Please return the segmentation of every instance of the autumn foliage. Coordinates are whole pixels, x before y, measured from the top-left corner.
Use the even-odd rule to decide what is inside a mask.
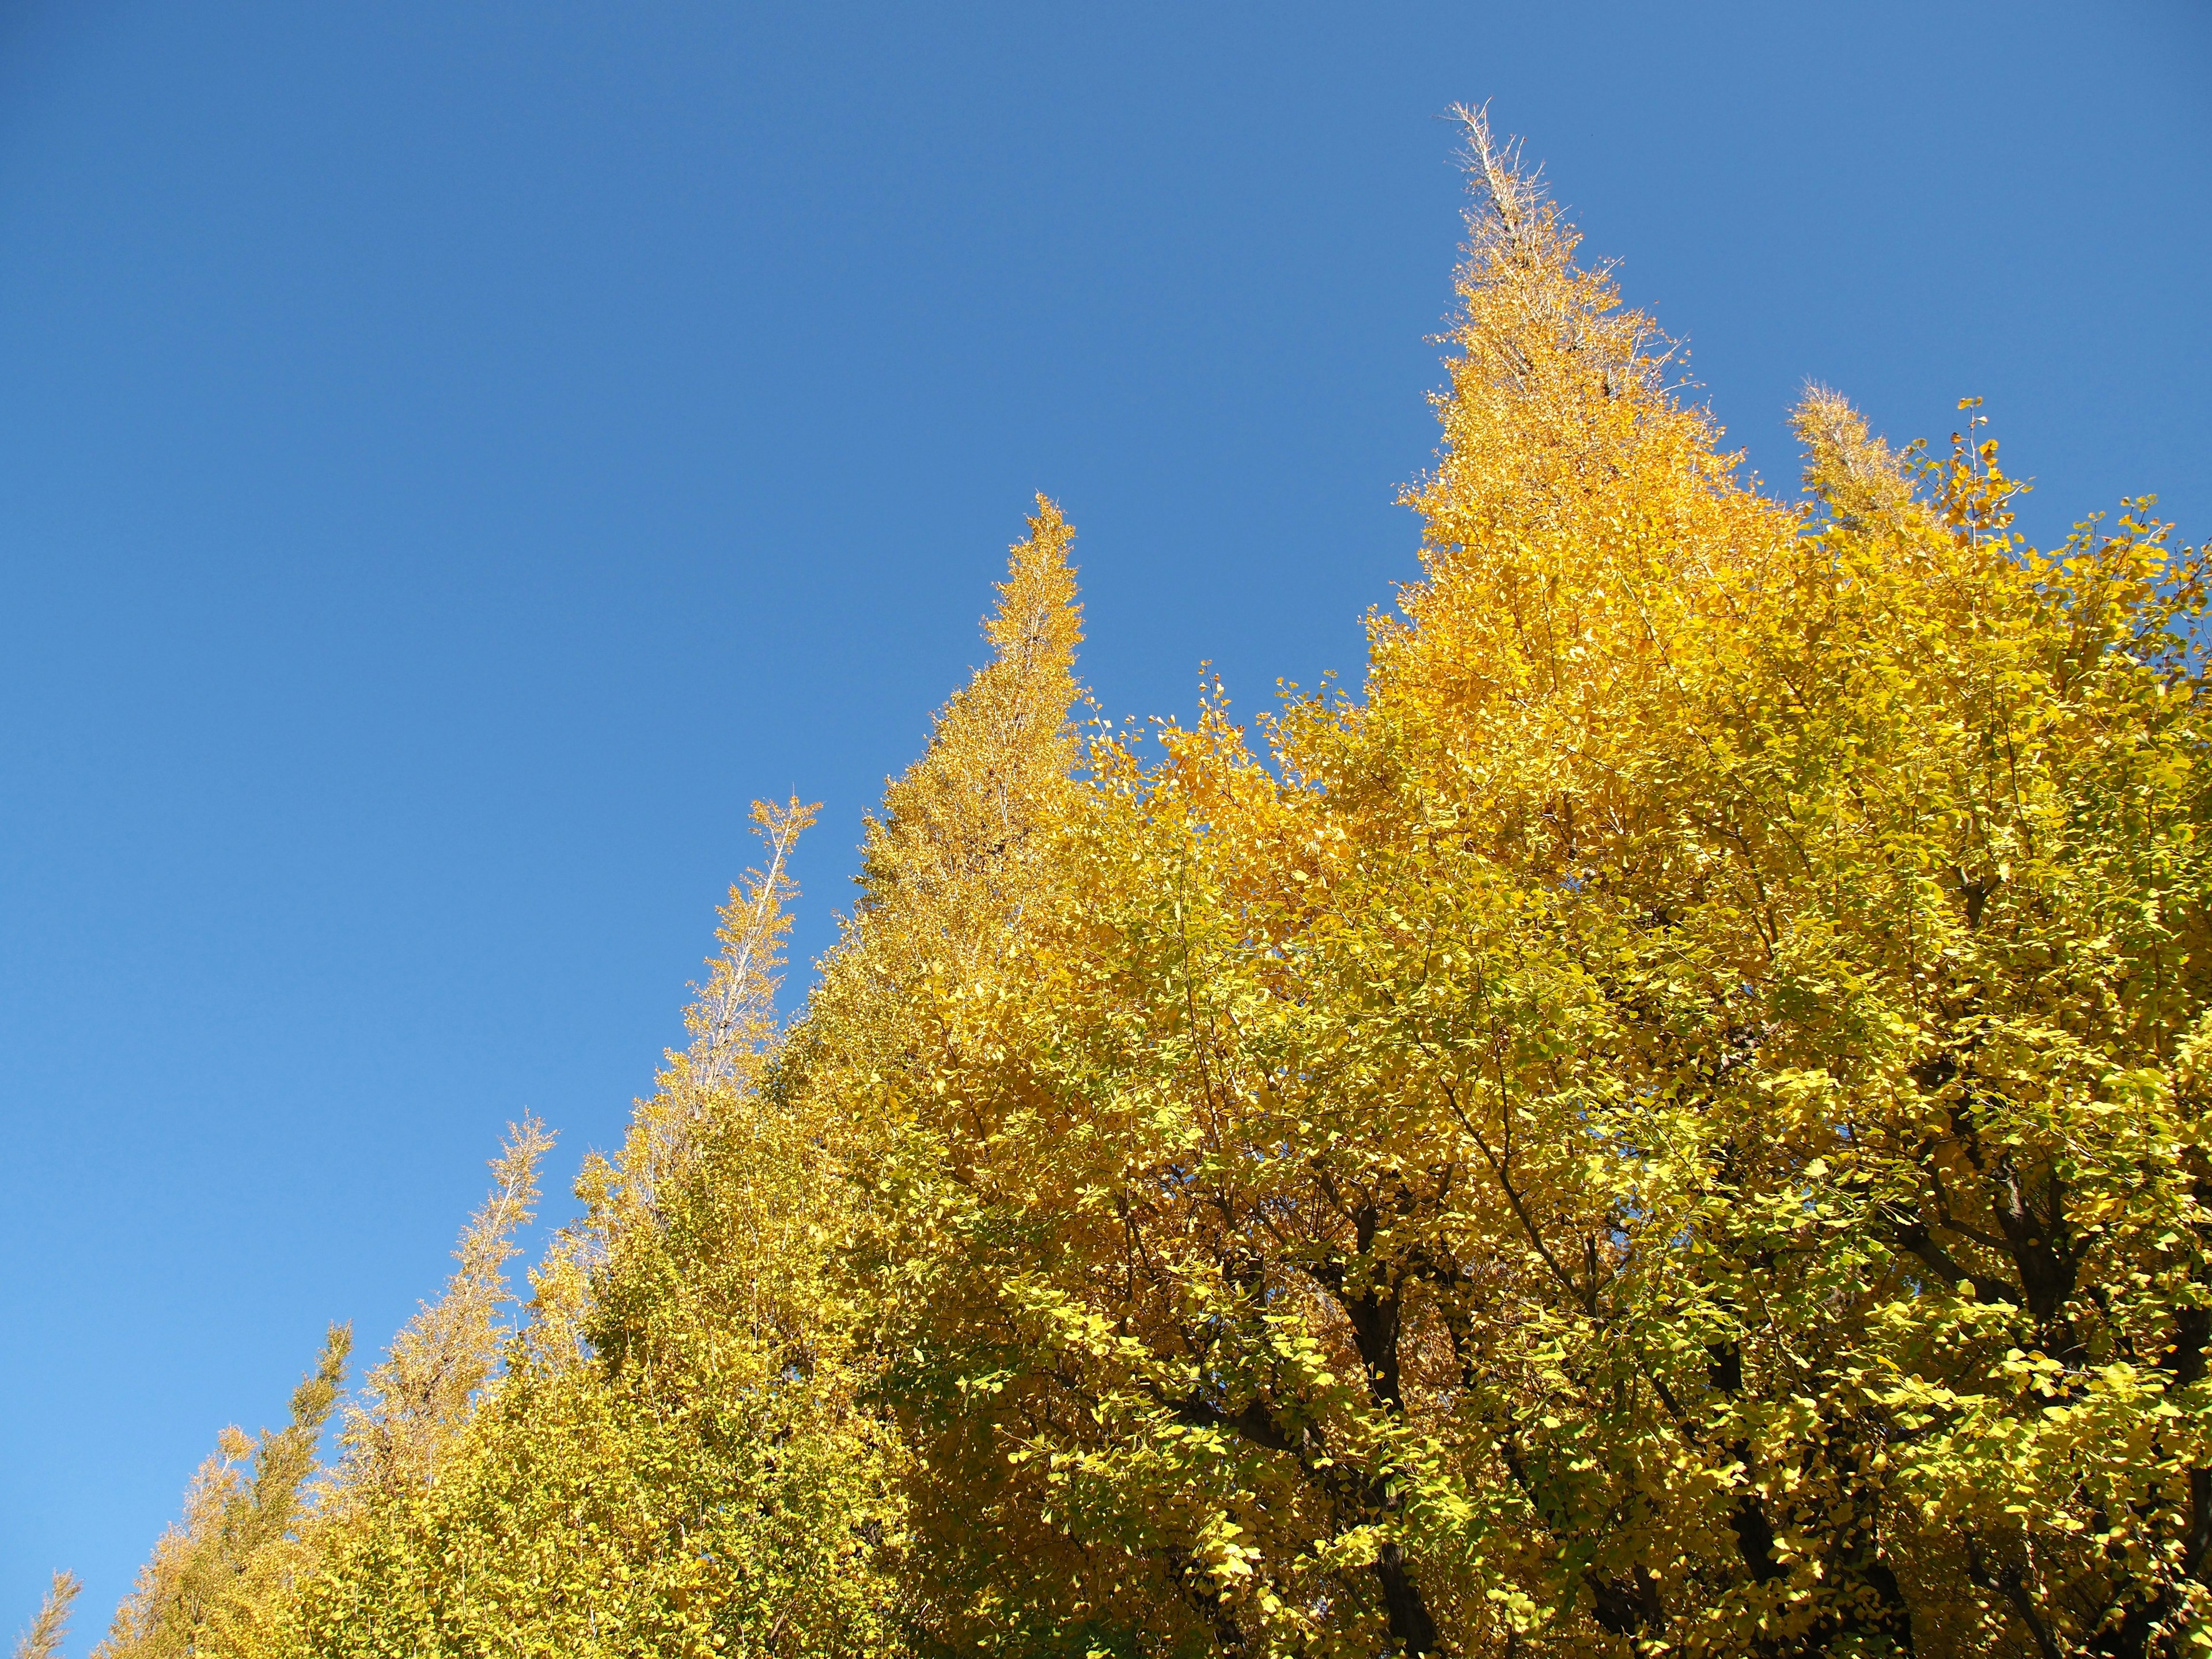
[[[1146,737],[1082,724],[1071,528],[1042,496],[987,629],[993,652],[867,825],[859,899],[797,1018],[779,1026],[773,999],[800,803],[761,810],[765,866],[733,893],[691,1032],[510,1316],[501,1273],[546,1139],[518,1129],[448,1288],[368,1375],[326,1469],[309,1455],[338,1394],[339,1333],[276,1433],[226,1439],[100,1650],[110,1656],[380,1655],[2172,1655],[2212,1647],[2212,992],[2202,564],[2136,501],[2051,551],[2026,545],[1978,415],[1944,453],[1887,447],[1834,392],[1805,395],[1802,499],[1761,494],[1675,382],[1668,342],[1620,297],[1514,153],[1467,113],[1473,200],[1434,469],[1405,493],[1423,528],[1425,576],[1372,619],[1364,693],[1297,696],[1244,726],[1220,697]]]

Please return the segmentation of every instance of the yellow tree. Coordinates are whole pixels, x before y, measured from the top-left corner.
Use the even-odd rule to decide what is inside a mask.
[[[339,1395],[351,1339],[346,1327],[331,1327],[316,1367],[295,1389],[286,1426],[251,1437],[234,1427],[227,1429],[187,1491],[184,1516],[162,1536],[112,1623],[109,1636],[94,1650],[98,1659],[189,1659],[189,1656],[254,1651],[294,1592],[305,1558],[299,1534],[310,1519],[309,1491],[320,1434]]]
[[[381,1469],[301,1537],[298,1494],[337,1359],[277,1437],[228,1441],[118,1622],[111,1653],[881,1653],[2094,1656],[2172,1659],[2212,1641],[2212,1032],[2202,564],[2138,503],[2045,554],[2012,532],[2008,480],[1974,416],[1945,456],[1890,450],[1835,393],[1806,395],[1804,499],[1764,496],[1669,379],[1672,354],[1478,112],[1463,112],[1474,192],[1436,469],[1406,496],[1425,526],[1424,576],[1372,629],[1366,697],[1293,699],[1252,747],[1218,691],[1156,758],[1120,739],[1078,745],[1072,530],[1042,497],[986,629],[994,649],[868,825],[860,898],[797,1026],[780,1035],[772,1001],[798,803],[757,812],[771,854],[723,912],[723,951],[620,1156],[586,1168],[586,1213],[538,1270],[533,1316],[492,1377],[481,1260],[497,1255],[497,1194],[450,1299],[403,1336],[356,1426]]]
[[[498,1317],[506,1297],[505,1265],[517,1251],[514,1235],[533,1218],[539,1163],[553,1141],[538,1119],[529,1118],[510,1130],[493,1167],[493,1189],[465,1228],[453,1255],[459,1265],[439,1300],[423,1308],[395,1339],[386,1358],[364,1376],[361,1395],[343,1412],[344,1458],[335,1486],[345,1499],[396,1486],[427,1486],[434,1480],[440,1458],[459,1434],[478,1393],[493,1379],[508,1332]]]
[[[898,1509],[888,1489],[892,1444],[858,1408],[849,1316],[828,1279],[842,1208],[816,1129],[804,1115],[760,1088],[791,887],[787,855],[813,811],[794,801],[754,811],[769,858],[729,896],[708,979],[686,1017],[694,1043],[668,1058],[655,1095],[639,1102],[621,1154],[588,1164],[580,1189],[588,1208],[539,1268],[532,1322],[506,1347],[507,1365],[439,1452],[434,1477],[377,1484],[316,1537],[319,1561],[289,1610],[288,1651],[302,1656],[460,1651],[556,1655],[871,1654],[890,1648],[888,1563],[897,1545]],[[511,1147],[497,1188],[467,1237],[489,1237],[527,1192],[526,1166]]]
[[[58,1571],[53,1574],[50,1587],[33,1622],[20,1637],[14,1650],[15,1659],[54,1659],[65,1636],[71,1608],[82,1589],[82,1581],[68,1571]]]
[[[1051,854],[1054,882],[994,965],[915,988],[908,1029],[938,1028],[897,1091],[939,1151],[909,1201],[957,1218],[932,1233],[913,1380],[967,1436],[969,1502],[1053,1571],[1001,1571],[992,1636],[1278,1651],[2172,1653],[2200,1629],[2212,1496],[2203,1430],[2207,1229],[2196,1036],[2205,1005],[2199,565],[2137,510],[2045,557],[2011,538],[1993,447],[1968,433],[1936,465],[1888,454],[1832,396],[1807,401],[1809,510],[1761,498],[1667,380],[1667,349],[1480,119],[1468,117],[1476,202],[1437,472],[1409,496],[1427,526],[1426,579],[1376,631],[1367,702],[1294,704],[1262,765],[1217,706],[1153,768],[1109,745]]]
[[[882,1370],[872,1394],[908,1446],[908,1619],[923,1643],[963,1644],[1025,1599],[1004,1583],[1048,1584],[1056,1568],[1030,1546],[1042,1538],[994,1497],[1000,1449],[956,1406],[973,1380],[939,1364],[971,1319],[994,1320],[994,1308],[934,1268],[977,1215],[961,1170],[967,1128],[957,1102],[932,1091],[948,1045],[960,1041],[945,1008],[995,980],[1054,888],[1053,836],[1077,804],[1074,655],[1082,634],[1069,551],[1074,533],[1055,504],[1041,496],[984,628],[994,657],[939,712],[926,754],[887,787],[883,812],[868,822],[860,901],[779,1063],[772,1088],[820,1124],[852,1199],[851,1231],[839,1254]]]
[[[959,1560],[988,1575],[992,1543],[903,1451],[901,1423],[928,1424],[896,1407],[868,1343],[899,1323],[884,1304],[933,1224],[896,1201],[897,1125],[878,1109],[927,1035],[908,1018],[915,987],[954,981],[991,962],[1039,889],[1046,834],[1071,799],[1073,656],[1079,629],[1065,520],[1042,499],[987,629],[995,658],[944,710],[927,757],[892,787],[868,832],[862,901],[793,1042],[781,1040],[774,1006],[789,897],[788,854],[815,811],[797,803],[755,808],[768,856],[723,909],[720,953],[686,1018],[694,1042],[668,1062],[617,1158],[588,1159],[579,1191],[587,1207],[533,1275],[537,1299],[495,1377],[499,1268],[530,1202],[541,1136],[532,1125],[503,1155],[494,1194],[465,1234],[454,1283],[398,1340],[351,1416],[337,1503],[313,1536],[314,1565],[283,1610],[283,1650],[298,1655],[466,1650],[569,1654],[887,1653],[958,1600],[927,1576]],[[908,1511],[926,1520],[909,1561]]]

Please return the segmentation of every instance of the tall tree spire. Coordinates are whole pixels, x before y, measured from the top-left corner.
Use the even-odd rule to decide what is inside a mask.
[[[787,906],[798,890],[788,872],[791,851],[820,809],[793,796],[782,805],[756,800],[751,815],[767,859],[732,888],[720,915],[717,938],[721,948],[684,1018],[694,1041],[684,1052],[669,1051],[655,1095],[637,1101],[618,1170],[598,1162],[586,1172],[586,1188],[605,1188],[605,1224],[617,1229],[632,1212],[656,1212],[659,1188],[680,1176],[697,1154],[702,1127],[719,1103],[726,1104],[750,1088],[763,1056],[778,1033],[775,998],[782,974],[781,943],[792,923]]]
[[[83,1585],[73,1573],[57,1570],[34,1620],[20,1638],[14,1651],[14,1659],[54,1659],[66,1634],[70,1610]]]
[[[234,1652],[276,1613],[289,1589],[299,1528],[308,1514],[308,1487],[320,1436],[340,1394],[351,1339],[348,1327],[331,1326],[315,1367],[295,1389],[286,1427],[251,1437],[234,1426],[225,1430],[187,1492],[184,1516],[159,1541],[94,1659],[189,1659],[204,1653]]]
[[[388,1357],[364,1377],[363,1400],[345,1413],[346,1485],[428,1484],[434,1478],[441,1454],[465,1424],[472,1400],[494,1374],[506,1332],[498,1314],[507,1295],[506,1265],[519,1249],[514,1236],[533,1218],[539,1164],[554,1139],[534,1117],[510,1128],[499,1156],[492,1164],[493,1188],[463,1231],[453,1254],[458,1264],[438,1302],[424,1305],[393,1341]]]
[[[1444,440],[1435,469],[1401,496],[1423,519],[1425,579],[1401,596],[1410,626],[1376,619],[1372,691],[1402,711],[1409,699],[1465,708],[1548,696],[1574,678],[1563,665],[1579,651],[1604,653],[1632,690],[1657,670],[1647,647],[1660,608],[1679,611],[1708,588],[1717,563],[1759,558],[1788,540],[1795,521],[1740,484],[1708,413],[1678,395],[1679,349],[1645,313],[1625,307],[1610,264],[1577,263],[1580,238],[1513,143],[1498,139],[1482,111],[1461,107],[1470,198],[1464,257],[1455,278],[1461,306],[1448,335],[1449,386],[1434,399]]]
[[[999,586],[1000,604],[983,625],[995,657],[939,710],[926,753],[887,788],[882,814],[869,822],[865,855],[861,932],[869,931],[868,914],[896,910],[927,915],[935,927],[956,927],[953,911],[1009,892],[1008,869],[1024,860],[1027,841],[1066,785],[1077,750],[1068,713],[1079,693],[1073,665],[1082,632],[1073,571],[1066,558],[1075,534],[1055,503],[1040,494],[1027,538],[1012,547],[1008,579]]]

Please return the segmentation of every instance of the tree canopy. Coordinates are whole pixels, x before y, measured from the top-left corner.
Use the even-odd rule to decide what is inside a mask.
[[[453,1278],[343,1407],[337,1460],[314,1463],[346,1352],[337,1330],[280,1431],[225,1436],[100,1652],[156,1656],[850,1655],[2174,1656],[2212,1647],[2212,992],[2202,561],[2136,500],[2046,550],[2014,532],[2010,477],[1971,399],[1948,449],[1887,446],[1837,392],[1811,387],[1796,410],[1803,495],[1764,493],[1675,376],[1675,356],[1479,112],[1462,111],[1473,191],[1434,467],[1403,494],[1422,528],[1424,576],[1371,617],[1364,690],[1299,695],[1241,725],[1224,694],[1146,737],[1085,722],[1071,526],[1042,495],[985,629],[993,651],[866,826],[859,899],[796,1017],[775,1018],[791,846],[813,808],[761,806],[765,865],[732,891],[690,1031],[511,1314],[501,1274],[548,1138],[526,1123],[503,1152]]]

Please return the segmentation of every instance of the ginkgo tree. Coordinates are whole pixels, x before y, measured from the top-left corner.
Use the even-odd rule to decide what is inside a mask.
[[[2043,550],[2013,529],[2010,478],[1972,404],[1947,452],[1888,447],[1838,393],[1811,387],[1796,412],[1803,495],[1763,493],[1677,380],[1679,359],[1479,112],[1462,111],[1473,192],[1434,468],[1404,495],[1423,528],[1423,578],[1371,618],[1364,692],[1297,696],[1244,725],[1218,686],[1190,725],[1086,729],[1070,524],[1042,496],[985,628],[993,658],[939,712],[927,748],[866,824],[858,901],[795,1019],[775,1012],[799,801],[757,811],[768,860],[732,896],[689,1030],[615,1156],[592,1159],[520,1315],[502,1315],[507,1240],[533,1202],[542,1130],[516,1131],[447,1289],[368,1374],[327,1471],[310,1454],[338,1392],[341,1332],[276,1435],[226,1439],[115,1627],[113,1655],[1244,1655],[2176,1656],[2212,1647],[2212,1009],[2202,562],[2140,501]]]
[[[1668,380],[1668,348],[1474,113],[1467,116],[1477,193],[1437,469],[1407,495],[1426,526],[1426,577],[1375,628],[1367,698],[1294,702],[1259,757],[1217,706],[1151,763],[1107,741],[1054,848],[1054,886],[978,972],[915,984],[927,1068],[883,1090],[935,1226],[909,1267],[893,1373],[1000,1457],[958,1499],[991,1521],[961,1642],[1024,1651],[1045,1631],[1249,1651],[2151,1653],[2199,1641],[2212,1518],[2200,1045],[2206,994],[2200,567],[2139,505],[2044,555],[2012,535],[1995,447],[1970,426],[1945,459],[1892,453],[1830,392],[1800,408],[1810,504],[1764,498]],[[1007,1569],[1012,1540],[1053,1570]]]
[[[538,1271],[528,1322],[507,1337],[498,1370],[477,1364],[478,1338],[457,1344],[477,1389],[459,1434],[434,1431],[443,1451],[434,1473],[419,1452],[400,1461],[410,1479],[383,1480],[385,1407],[356,1417],[333,1492],[301,1534],[315,1569],[301,1579],[274,1652],[319,1658],[397,1652],[694,1656],[778,1650],[859,1654],[884,1651],[899,1506],[890,1483],[892,1443],[854,1404],[862,1373],[830,1273],[841,1189],[823,1175],[820,1134],[799,1110],[760,1091],[789,897],[788,852],[813,812],[795,800],[755,812],[769,856],[723,910],[722,945],[687,1019],[695,1042],[668,1062],[617,1158],[589,1159],[580,1188],[586,1214],[557,1239]],[[484,1269],[496,1270],[507,1228],[526,1218],[538,1134],[527,1125],[496,1165],[494,1193],[463,1242],[447,1312],[428,1310],[417,1329],[483,1331]],[[424,1366],[405,1333],[368,1390],[374,1403],[415,1397],[398,1384],[416,1374],[458,1375],[454,1364]]]

